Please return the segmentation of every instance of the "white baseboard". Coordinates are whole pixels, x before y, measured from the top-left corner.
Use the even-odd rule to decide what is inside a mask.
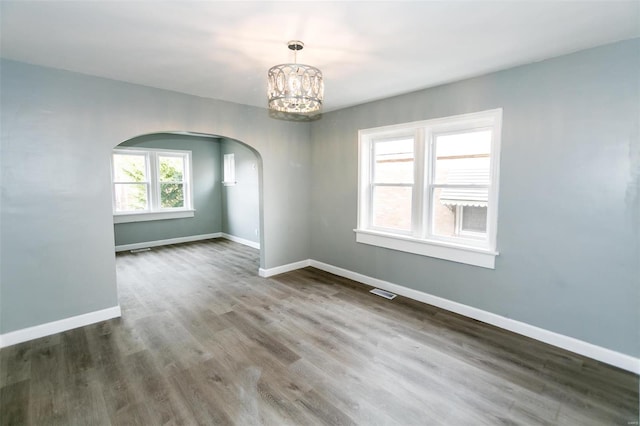
[[[477,320],[505,329],[524,336],[585,356],[636,374],[640,374],[640,359],[568,336],[557,333],[473,307],[399,285],[398,285],[311,259],[264,270],[260,268],[260,276],[267,277],[278,274],[309,266],[343,277],[372,286],[376,287]]]
[[[227,239],[231,241],[239,243],[259,250],[260,248],[260,243],[259,243],[242,238],[228,234],[224,233],[221,233],[220,237]]]
[[[224,235],[221,233],[212,233],[210,234],[205,234],[160,240],[145,242],[130,244],[115,246],[115,251],[118,252],[138,249],[152,247],[174,244],[197,241],[222,237]]]
[[[20,343],[88,325],[99,322],[119,317],[121,316],[121,310],[119,305],[113,307],[104,309],[39,325],[14,331],[0,335],[0,348],[11,346]]]
[[[252,241],[224,233],[219,232],[217,233],[205,234],[168,239],[121,245],[115,246],[115,251],[117,252],[133,250],[144,248],[153,247],[190,242],[219,238],[224,238],[253,248],[260,249],[260,244]]]
[[[269,277],[280,274],[288,272],[310,266],[311,260],[305,260],[267,269],[259,268],[259,276],[264,277]]]

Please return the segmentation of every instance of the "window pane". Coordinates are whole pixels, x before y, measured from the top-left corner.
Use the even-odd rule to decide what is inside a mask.
[[[235,183],[235,157],[233,153],[229,154],[225,154],[224,157],[223,182],[227,183]]]
[[[373,198],[373,225],[379,227],[410,231],[411,227],[412,191],[411,187],[379,187],[374,187]]]
[[[435,136],[436,147],[435,182],[439,184],[478,184],[489,185],[490,152],[491,146],[491,130],[486,130]]]
[[[179,182],[183,181],[184,171],[184,157],[166,156],[159,156],[159,176],[161,182]]]
[[[487,226],[487,204],[486,199],[488,190],[484,188],[436,188],[433,193],[432,214],[432,232],[436,235],[450,237],[478,238],[484,240]],[[486,201],[477,200],[482,197]]]
[[[115,211],[119,212],[146,210],[147,208],[147,184],[114,184],[115,198]]]
[[[184,207],[184,189],[183,184],[171,183],[161,183],[160,186],[160,190],[161,208],[179,208]]]
[[[385,141],[375,143],[375,152],[374,181],[377,183],[413,183],[414,179],[414,143],[413,139],[401,139],[397,140]]]
[[[466,206],[461,208],[462,217],[460,231],[463,232],[467,231],[470,232],[485,233],[487,226],[487,207],[480,207]]]
[[[146,176],[146,156],[139,154],[113,154],[114,180],[116,182],[143,182],[147,181]]]

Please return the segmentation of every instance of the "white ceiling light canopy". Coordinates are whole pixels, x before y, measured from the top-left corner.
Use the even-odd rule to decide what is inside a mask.
[[[295,114],[315,115],[321,112],[324,94],[324,85],[322,72],[317,68],[309,65],[297,64],[297,52],[303,49],[304,43],[297,40],[288,41],[288,48],[294,51],[294,63],[282,64],[271,67],[268,72],[268,104],[270,109],[276,111]]]

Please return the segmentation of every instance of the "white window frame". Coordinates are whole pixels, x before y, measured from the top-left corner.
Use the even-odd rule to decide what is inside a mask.
[[[228,154],[224,154],[223,159],[223,182],[222,182],[224,186],[231,186],[236,185],[235,160],[235,156],[233,152]]]
[[[113,150],[111,160],[112,199],[113,219],[114,223],[124,223],[194,217],[195,211],[193,204],[192,159],[192,151],[183,150],[120,147]],[[147,182],[147,206],[145,210],[122,212],[116,212],[115,187],[116,183],[127,183],[115,181],[115,171],[113,165],[113,154],[136,155],[143,155],[145,159]],[[184,207],[174,208],[162,208],[160,204],[160,193],[161,183],[172,183],[170,182],[160,182],[159,171],[160,157],[183,157],[185,169],[182,183],[184,192]]]
[[[480,112],[389,126],[359,130],[358,177],[358,209],[357,228],[354,230],[357,242],[457,262],[493,269],[495,268],[496,246],[498,211],[498,193],[502,114],[502,108]],[[491,127],[492,133],[490,160],[490,182],[488,186],[488,202],[486,239],[480,239],[472,235],[462,235],[455,237],[446,237],[435,235],[431,229],[432,193],[437,188],[445,188],[448,184],[435,184],[435,140],[438,135],[476,130]],[[373,226],[372,216],[374,155],[373,148],[376,142],[410,135],[414,136],[414,188],[412,202],[412,232],[385,229]]]

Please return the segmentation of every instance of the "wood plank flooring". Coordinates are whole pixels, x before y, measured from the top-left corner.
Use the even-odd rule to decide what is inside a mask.
[[[258,251],[226,240],[208,241],[156,248],[139,254],[123,253],[117,255],[118,287],[123,317],[0,350],[0,425],[260,425],[485,425],[508,424],[537,425],[638,425],[638,376],[562,350],[436,308],[399,297],[391,302],[370,294],[366,286],[310,268],[266,279],[257,277]]]

